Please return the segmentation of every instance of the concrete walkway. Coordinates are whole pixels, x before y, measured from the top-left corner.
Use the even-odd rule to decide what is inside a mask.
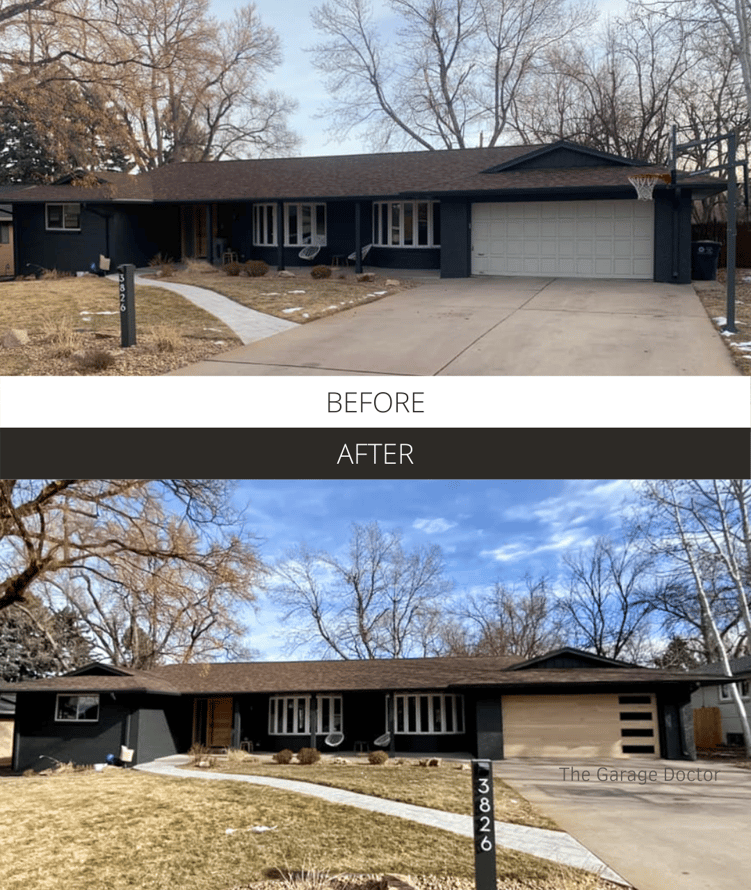
[[[473,837],[473,817],[374,797],[345,790],[292,780],[250,775],[235,775],[180,768],[190,760],[186,755],[177,755],[138,765],[137,769],[170,777],[240,781],[316,797],[332,803],[346,805],[412,821],[467,837]],[[497,845],[598,874],[605,879],[628,886],[630,885],[576,840],[566,833],[499,822],[495,824]]]
[[[273,335],[299,327],[297,323],[274,317],[243,306],[236,302],[213,291],[191,285],[147,278],[137,271],[134,277],[135,284],[162,288],[178,294],[223,322],[238,336],[244,345],[249,344]],[[118,280],[119,275],[109,275],[110,280]]]

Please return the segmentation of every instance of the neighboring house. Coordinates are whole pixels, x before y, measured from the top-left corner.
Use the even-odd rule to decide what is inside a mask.
[[[687,760],[694,757],[690,697],[702,680],[700,676],[635,666],[567,648],[525,662],[513,657],[462,657],[269,663],[265,662],[165,665],[141,672],[96,663],[61,677],[20,682],[13,686],[17,699],[13,768],[20,771],[50,764],[46,757],[82,763],[104,761],[108,754],[118,754],[121,744],[135,750],[134,763],[187,751],[195,742],[216,748],[245,746],[268,751],[309,746],[329,751],[326,740],[331,733],[344,733],[341,750],[361,750],[378,743],[400,752],[462,752],[481,757],[656,757]]]
[[[10,759],[12,754],[14,721],[15,711],[15,694],[0,692],[0,761]]]
[[[0,204],[0,278],[13,276],[15,268],[14,257],[13,230],[13,221],[11,204]]]
[[[82,272],[97,264],[100,254],[110,258],[113,268],[127,262],[143,267],[155,254],[221,261],[227,249],[244,259],[261,259],[278,268],[301,264],[299,253],[305,245],[321,246],[314,263],[342,263],[369,244],[368,265],[390,268],[439,269],[442,277],[467,277],[473,274],[629,278],[685,283],[691,280],[691,201],[725,190],[725,183],[704,176],[656,186],[653,201],[638,201],[628,177],[638,173],[666,173],[664,168],[561,141],[552,144],[343,156],[171,164],[141,175],[102,173],[67,177],[56,184],[18,189],[12,196],[18,245],[16,270],[23,275],[40,267]]]
[[[731,696],[728,684],[714,684],[707,686],[703,686],[692,694],[692,705],[696,713],[701,709],[715,709],[710,713],[702,712],[699,719],[704,720],[707,727],[707,747],[712,747],[717,744],[742,745],[743,739],[741,723],[736,705]],[[747,717],[751,722],[751,655],[739,658],[729,659],[730,667],[739,686]],[[702,674],[724,676],[724,666],[719,662],[699,668]],[[697,725],[697,734],[701,731]],[[697,739],[697,745],[703,740]]]

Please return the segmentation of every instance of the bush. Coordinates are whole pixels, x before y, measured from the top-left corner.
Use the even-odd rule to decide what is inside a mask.
[[[299,750],[297,757],[300,764],[311,765],[319,761],[321,757],[320,753],[317,749],[306,747]]]
[[[382,765],[386,763],[389,758],[387,752],[382,750],[375,751],[369,752],[368,756],[368,760],[370,764],[377,765]]]
[[[243,265],[238,262],[231,262],[223,265],[222,270],[226,275],[236,277],[234,276],[239,276],[240,272],[243,271]]]
[[[157,277],[169,277],[176,272],[176,268],[174,264],[174,260],[168,256],[159,253],[149,260],[148,265],[156,270]]]
[[[331,271],[330,267],[323,265],[315,265],[311,270],[311,276],[315,279],[325,279],[331,277]]]
[[[292,760],[295,754],[289,749],[284,749],[272,755],[272,760],[277,763],[282,764],[289,764]]]
[[[77,362],[79,369],[85,372],[95,372],[107,370],[114,365],[116,360],[112,354],[102,349],[94,349],[88,351],[78,358]]]
[[[248,260],[244,265],[246,274],[251,277],[263,277],[268,273],[269,267],[267,263],[261,260]]]

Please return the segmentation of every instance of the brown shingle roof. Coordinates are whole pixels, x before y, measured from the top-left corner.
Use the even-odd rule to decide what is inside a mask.
[[[124,691],[175,694],[220,694],[386,690],[455,689],[466,687],[507,687],[548,685],[558,687],[569,684],[637,684],[671,682],[691,682],[702,678],[682,672],[633,667],[615,668],[541,669],[509,670],[522,659],[516,657],[446,657],[442,658],[333,661],[183,664],[159,666],[149,671],[128,671],[123,676],[82,674],[4,685],[7,691],[103,692]]]
[[[631,189],[627,176],[639,172],[667,172],[664,167],[634,165],[629,161],[617,158],[598,166],[557,166],[505,169],[495,172],[488,171],[529,155],[536,156],[535,163],[545,165],[546,147],[525,145],[437,151],[419,151],[306,158],[300,157],[170,164],[137,176],[113,173],[97,173],[106,182],[98,188],[78,188],[68,185],[54,185],[22,188],[4,198],[19,203],[34,201],[98,201],[185,202],[301,200],[330,200],[361,197],[365,199],[407,196],[438,196],[458,192],[477,193],[548,191],[552,189],[591,189],[593,193],[609,188]]]

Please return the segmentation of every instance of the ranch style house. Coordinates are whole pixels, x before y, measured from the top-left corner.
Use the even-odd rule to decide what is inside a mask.
[[[30,274],[42,269],[82,272],[98,269],[101,256],[110,270],[128,262],[142,268],[157,254],[222,263],[228,258],[263,260],[277,269],[309,263],[345,265],[351,257],[359,270],[363,257],[373,267],[436,270],[445,278],[492,275],[628,278],[684,283],[691,281],[691,202],[726,189],[725,183],[705,175],[656,184],[652,200],[639,200],[628,176],[659,173],[670,179],[666,168],[559,140],[553,144],[303,158],[287,158],[171,164],[140,175],[103,172],[67,176],[54,184],[16,188],[2,198],[13,206],[15,273]]]
[[[336,661],[176,664],[133,670],[96,663],[63,676],[1,685],[17,694],[12,769],[19,771],[49,767],[49,758],[80,763],[104,762],[108,754],[118,755],[122,745],[132,750],[135,764],[186,751],[195,743],[218,749],[233,747],[267,751],[313,746],[322,751],[358,751],[381,747],[395,752],[462,753],[482,758],[547,757],[695,759],[690,695],[704,683],[718,682],[716,677],[640,667],[567,647],[527,661],[516,657],[454,657]]]

